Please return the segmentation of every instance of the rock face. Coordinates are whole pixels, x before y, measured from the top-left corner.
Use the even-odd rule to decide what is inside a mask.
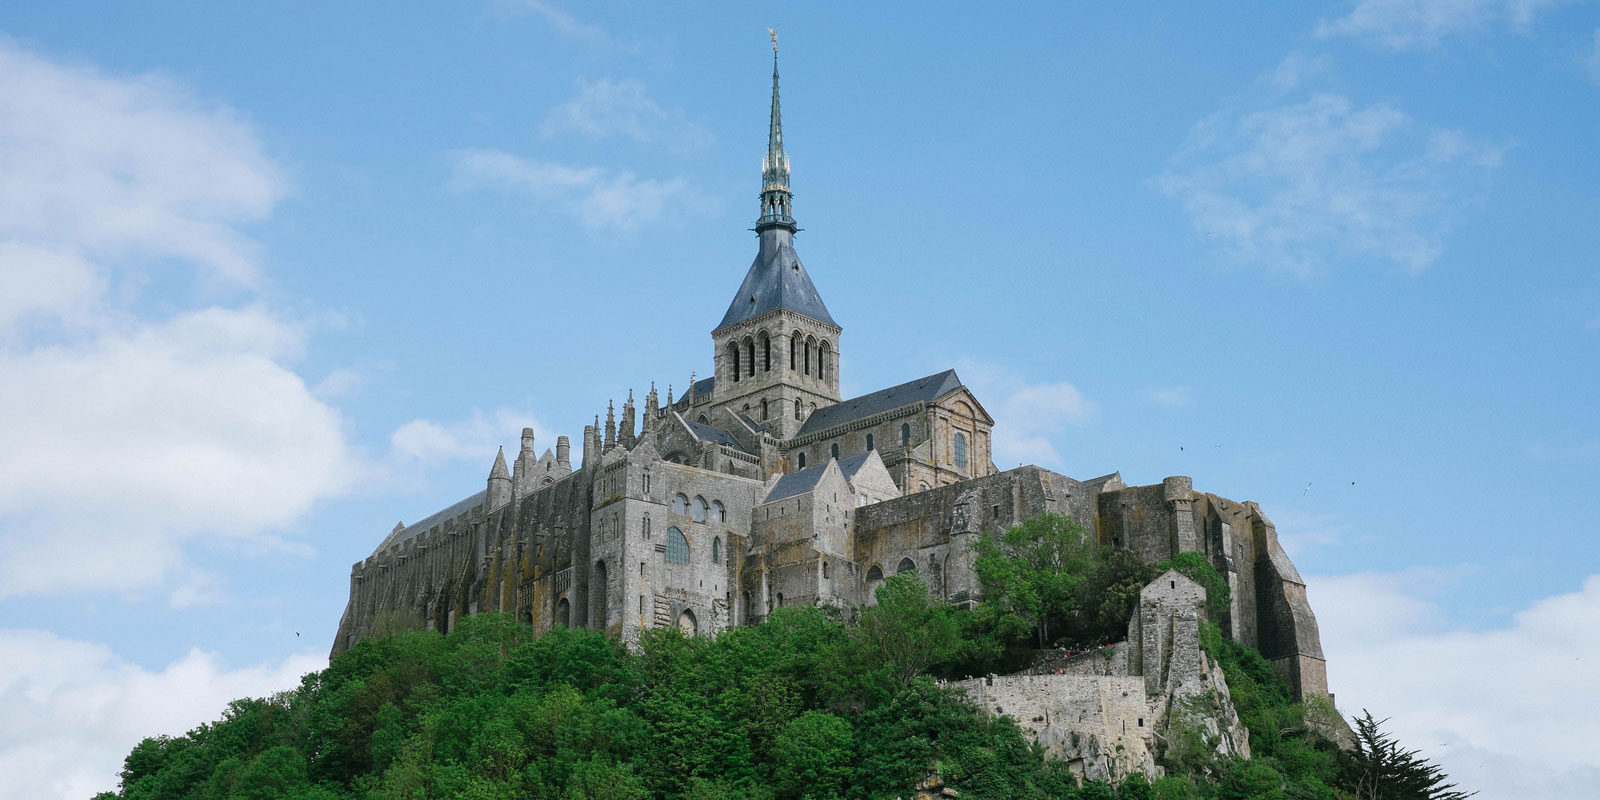
[[[974,679],[956,684],[988,715],[1009,715],[1053,756],[1064,761],[1084,779],[1117,782],[1136,771],[1154,779],[1164,774],[1157,758],[1176,738],[1197,732],[1202,743],[1220,755],[1250,756],[1248,733],[1240,722],[1221,669],[1200,649],[1199,624],[1205,613],[1205,589],[1176,571],[1169,571],[1147,585],[1130,620],[1128,640],[1072,659],[1046,674],[1021,674]]]

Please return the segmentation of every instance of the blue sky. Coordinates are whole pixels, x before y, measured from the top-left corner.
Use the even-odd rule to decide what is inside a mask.
[[[1541,797],[1578,796],[1597,779],[1595,692],[1582,664],[1600,659],[1600,548],[1590,507],[1600,498],[1600,264],[1600,16],[1594,3],[1529,0],[1368,0],[1297,4],[1170,4],[1129,14],[1074,4],[890,7],[619,3],[603,6],[508,0],[383,9],[297,5],[12,3],[0,9],[0,381],[0,654],[20,668],[1,685],[0,797],[82,797],[107,787],[132,742],[214,717],[226,698],[274,691],[322,664],[345,601],[349,568],[390,530],[480,489],[496,448],[532,424],[544,449],[627,395],[710,372],[709,335],[749,263],[770,79],[767,26],[780,27],[785,119],[803,258],[840,324],[842,388],[857,394],[955,366],[995,417],[998,466],[1036,463],[1082,478],[1119,470],[1131,484],[1190,474],[1199,489],[1263,504],[1309,582],[1341,707],[1369,707],[1488,798],[1515,795],[1510,776],[1542,775]]]

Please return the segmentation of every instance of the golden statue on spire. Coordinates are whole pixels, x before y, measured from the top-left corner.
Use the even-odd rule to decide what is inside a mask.
[[[778,52],[778,47],[777,32],[775,28],[768,28],[768,32],[772,42],[773,49],[775,54]]]

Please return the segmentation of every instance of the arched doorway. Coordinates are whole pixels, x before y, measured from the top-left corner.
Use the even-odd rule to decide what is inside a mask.
[[[687,636],[693,636],[697,635],[697,620],[691,609],[685,609],[680,615],[677,623],[680,630]]]
[[[558,603],[556,611],[556,625],[562,627],[570,627],[570,604],[567,598],[563,597]]]

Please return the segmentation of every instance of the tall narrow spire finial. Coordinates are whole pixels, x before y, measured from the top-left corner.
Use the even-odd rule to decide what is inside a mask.
[[[777,34],[775,29],[768,28],[773,43],[774,57],[773,86],[770,115],[768,148],[763,160],[763,183],[761,197],[761,213],[755,229],[758,233],[774,228],[784,228],[794,233],[796,227],[791,211],[792,197],[789,186],[790,168],[789,160],[784,151],[782,136],[779,86]]]

